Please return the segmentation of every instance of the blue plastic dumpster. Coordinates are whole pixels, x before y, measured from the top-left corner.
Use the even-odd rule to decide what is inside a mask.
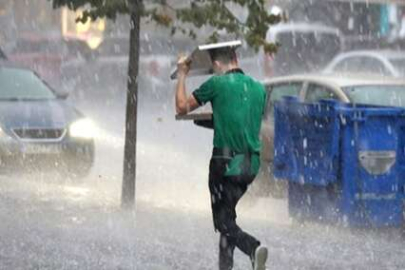
[[[300,220],[312,220],[359,227],[373,227],[402,226],[404,221],[403,214],[403,203],[405,179],[405,110],[400,108],[345,104],[329,100],[311,104],[299,102],[296,98],[286,98],[275,105],[275,147],[274,174],[277,179],[289,181],[288,195],[290,216]]]

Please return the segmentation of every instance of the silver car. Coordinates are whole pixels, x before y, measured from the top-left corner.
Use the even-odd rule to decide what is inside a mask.
[[[338,55],[327,65],[324,71],[326,74],[338,72],[364,73],[377,74],[384,76],[389,76],[399,78],[405,78],[405,51],[385,50],[372,50],[368,51],[364,50],[365,51],[355,51],[345,52]]]

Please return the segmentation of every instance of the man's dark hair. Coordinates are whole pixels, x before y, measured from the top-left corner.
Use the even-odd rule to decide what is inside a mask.
[[[219,61],[225,64],[228,64],[232,62],[237,60],[236,52],[235,48],[225,47],[227,48],[222,48],[214,49],[209,51],[211,58],[212,62],[217,61]]]

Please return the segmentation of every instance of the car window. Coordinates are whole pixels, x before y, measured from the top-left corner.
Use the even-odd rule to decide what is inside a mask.
[[[405,86],[401,85],[367,85],[365,86],[357,86],[347,87],[343,88],[343,89],[349,98],[352,103],[365,104],[384,106],[392,106],[405,107]]]
[[[293,96],[298,97],[302,88],[302,83],[300,82],[296,82],[298,83],[286,83],[274,85],[270,86],[268,99],[267,100],[267,104],[265,114],[265,119],[273,119],[274,117],[274,106],[275,102],[281,100],[283,97],[288,96]]]
[[[22,100],[26,99],[33,100],[47,100],[56,98],[53,92],[46,86],[44,82],[40,79],[32,72],[28,70],[23,69],[11,68],[0,68],[0,100]]]
[[[361,56],[363,57],[353,57],[347,58],[341,61],[335,66],[334,71],[346,73],[372,73],[384,75],[388,76],[390,73],[381,61],[375,58],[371,57]]]
[[[405,59],[391,59],[390,61],[395,68],[399,73],[400,74],[405,76]]]
[[[358,57],[352,57],[348,58],[345,58],[345,59],[341,61],[335,66],[334,71],[339,72],[345,73],[348,72],[354,72],[358,71],[361,65],[361,59]]]
[[[308,32],[296,32],[288,32],[277,34],[276,41],[281,44],[281,46],[274,57],[276,65],[275,74],[279,75],[283,75],[318,70],[323,67],[339,52],[340,46],[340,37],[337,35],[325,33],[318,33],[310,31]]]
[[[309,84],[305,100],[308,102],[316,102],[323,99],[338,99],[337,95],[330,89],[327,87],[322,85],[314,84]]]
[[[359,70],[361,72],[368,73],[373,73],[383,75],[390,75],[390,73],[381,61],[375,58],[369,57],[362,57],[361,60],[361,62]]]

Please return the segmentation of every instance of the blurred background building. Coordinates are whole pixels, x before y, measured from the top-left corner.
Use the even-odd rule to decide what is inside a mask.
[[[268,0],[269,11],[278,6],[288,17],[290,21],[320,22],[327,25],[337,27],[344,34],[348,41],[353,42],[361,40],[363,44],[367,41],[376,43],[382,40],[393,42],[405,38],[405,2],[400,0],[282,0]],[[127,20],[120,18],[117,23],[101,20],[94,23],[80,24],[75,24],[75,18],[79,15],[80,11],[76,13],[63,9],[53,10],[51,3],[47,0],[30,1],[26,0],[0,0],[0,22],[3,27],[0,30],[0,45],[5,49],[12,47],[17,37],[28,33],[38,33],[55,36],[60,35],[66,38],[78,38],[87,42],[90,48],[95,48],[101,43],[104,32],[123,32],[128,29],[129,25]],[[145,24],[143,32],[152,32],[158,34],[166,34],[168,30],[162,28],[157,30],[155,25]],[[242,17],[247,15],[243,11],[234,6],[235,13]],[[173,0],[173,5],[181,7],[186,1]]]
[[[61,85],[62,80],[74,78],[75,83],[64,83],[71,86],[86,80],[79,78],[94,78],[89,84],[94,85],[103,78],[122,78],[123,85],[118,88],[125,88],[130,25],[128,16],[119,16],[115,22],[103,19],[93,22],[75,23],[81,11],[74,12],[64,8],[54,10],[50,0],[0,0],[0,47],[10,58],[36,71],[52,85]],[[288,19],[288,23],[297,25],[279,35],[277,40],[284,45],[278,54],[279,62],[259,55],[246,46],[240,50],[242,63],[246,63],[246,70],[253,72],[257,78],[276,76],[276,69],[285,70],[279,74],[320,69],[338,52],[361,49],[383,49],[388,48],[405,49],[405,1],[401,0],[267,0],[269,13],[282,14]],[[149,79],[144,85],[153,85],[153,89],[167,86],[166,80],[175,57],[179,51],[188,51],[193,49],[197,43],[203,43],[211,32],[210,28],[195,29],[198,33],[199,40],[190,40],[189,36],[179,35],[170,38],[169,29],[144,21],[141,30],[141,74],[147,74]],[[247,11],[236,4],[229,4],[230,10],[242,21],[248,16]],[[300,24],[310,28],[313,34],[296,34]],[[185,6],[189,1],[172,0],[171,5],[177,7]],[[328,35],[318,33],[324,25],[330,27]],[[305,67],[300,67],[298,63],[305,63]],[[170,14],[175,15],[169,10],[162,10]],[[119,71],[118,75],[111,71]]]

